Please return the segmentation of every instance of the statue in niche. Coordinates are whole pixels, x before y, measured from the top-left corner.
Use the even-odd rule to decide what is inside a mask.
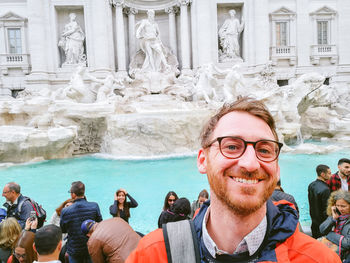
[[[140,40],[140,48],[144,52],[145,58],[141,70],[146,71],[161,72],[170,70],[170,67],[166,59],[166,50],[161,40],[158,26],[154,19],[156,13],[152,10],[148,10],[147,13],[148,18],[142,20],[136,24],[136,38]]]
[[[75,13],[70,13],[69,16],[70,22],[65,25],[59,41],[58,46],[64,51],[65,55],[65,61],[63,65],[75,64],[84,63],[84,65],[86,61],[86,57],[84,53],[84,44],[85,34],[80,26],[77,22]]]
[[[244,23],[243,16],[240,24],[239,20],[235,16],[237,12],[233,9],[229,11],[230,18],[226,19],[225,21],[219,30],[219,37],[221,49],[219,52],[220,61],[222,62],[233,61],[237,61],[242,62],[241,55],[240,57],[240,52],[239,37],[244,28]]]
[[[136,38],[140,40],[140,47],[143,52],[145,56],[141,69],[142,71],[165,72],[169,71],[170,67],[167,61],[166,56],[169,51],[165,47],[162,42],[160,38],[158,24],[154,20],[154,10],[147,10],[147,19],[143,19],[136,24]]]

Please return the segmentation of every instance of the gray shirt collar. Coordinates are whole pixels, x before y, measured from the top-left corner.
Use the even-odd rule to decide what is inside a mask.
[[[264,239],[266,233],[267,227],[267,220],[266,215],[264,217],[257,227],[252,230],[249,234],[244,237],[235,250],[234,254],[239,254],[248,251],[250,256],[254,254],[258,249],[262,243]],[[202,225],[202,231],[203,241],[205,246],[212,257],[216,258],[216,255],[225,254],[230,254],[227,252],[219,249],[215,243],[210,236],[207,230],[206,225],[208,221],[210,212],[210,206],[206,212]]]

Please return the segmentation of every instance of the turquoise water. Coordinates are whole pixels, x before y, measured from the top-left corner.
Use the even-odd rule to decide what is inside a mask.
[[[86,184],[86,195],[88,200],[98,202],[104,219],[110,218],[109,207],[113,202],[114,192],[119,188],[124,188],[136,199],[140,206],[131,210],[130,224],[136,230],[144,233],[148,233],[156,228],[158,217],[161,211],[166,193],[171,190],[175,191],[180,197],[187,197],[190,201],[195,200],[199,192],[204,188],[209,189],[206,176],[201,174],[197,170],[195,157],[175,158],[158,160],[136,161],[129,161],[102,159],[95,157],[88,156],[78,158],[59,160],[54,160],[33,164],[16,166],[0,170],[0,186],[3,187],[8,181],[15,181],[21,185],[23,194],[32,197],[46,209],[49,219],[58,205],[71,196],[67,193],[72,181],[80,180]],[[281,154],[280,160],[282,185],[285,191],[293,195],[297,202],[301,212],[300,219],[305,225],[310,221],[308,209],[307,192],[308,184],[316,179],[315,167],[321,163],[329,166],[334,173],[337,169],[337,163],[339,159],[345,157],[350,158],[350,153],[338,153],[324,155]],[[2,202],[6,201],[2,197]]]

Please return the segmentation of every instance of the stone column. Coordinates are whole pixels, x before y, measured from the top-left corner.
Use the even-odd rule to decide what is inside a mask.
[[[126,72],[126,61],[125,40],[124,23],[123,14],[124,0],[113,0],[113,4],[115,7],[116,32],[117,40],[117,54],[118,72],[122,73]]]
[[[177,49],[176,30],[176,24],[175,15],[178,10],[177,11],[177,7],[173,6],[173,7],[166,8],[165,11],[166,12],[169,14],[169,39],[170,47],[172,51],[176,56],[177,54]]]
[[[255,52],[256,56],[255,63],[258,64],[263,64],[269,61],[270,36],[269,30],[268,1],[266,0],[255,1],[255,35]]]
[[[4,48],[6,48],[5,44],[4,44],[5,42],[6,44],[6,38],[4,24],[3,22],[0,22],[0,43],[2,43],[0,46],[0,54],[6,54],[6,49]]]
[[[256,30],[254,20],[255,22],[255,13],[256,9],[254,9],[255,4],[254,0],[247,0],[244,7],[246,17],[244,17],[245,19],[245,24],[243,40],[247,42],[244,46],[245,46],[245,50],[244,54],[246,54],[245,61],[248,62],[248,65],[255,65],[256,63],[255,48],[255,44],[257,40],[256,37]]]
[[[45,8],[45,1],[39,0],[27,0],[28,14],[28,38],[30,45],[29,51],[31,58],[30,56],[32,70],[31,77],[34,77],[34,75],[39,75],[38,78],[47,78],[47,67],[48,69],[47,56],[46,52],[47,50],[46,45],[47,41],[47,37],[45,34],[46,30],[45,26],[50,25],[46,19],[47,10]],[[57,46],[54,48],[58,48]]]
[[[350,1],[344,0],[338,0],[338,44],[339,42],[337,49],[338,47],[339,53],[338,52],[339,60],[339,64],[342,65],[349,65],[350,63],[350,54],[349,50],[350,36],[349,32],[350,18],[349,14],[350,12]],[[336,20],[332,20],[332,23],[335,24]],[[336,34],[336,32],[333,33]]]
[[[181,31],[181,49],[182,67],[182,71],[185,72],[190,70],[190,38],[189,34],[188,13],[188,7],[192,1],[193,0],[179,0],[180,7],[181,9],[180,13]]]
[[[135,14],[139,13],[138,12],[138,10],[134,8],[129,8],[127,11],[128,16],[128,20],[129,34],[128,33],[129,41],[129,53],[130,61],[136,53],[137,49],[136,48],[135,27]]]
[[[92,18],[93,20],[93,27],[94,37],[92,42],[93,44],[92,48],[94,56],[93,57],[88,57],[88,64],[92,66],[95,71],[102,72],[109,72],[111,69],[113,64],[111,59],[114,56],[113,47],[110,42],[111,42],[111,35],[110,28],[107,26],[110,22],[112,18],[110,8],[110,6],[107,1],[93,0],[91,3],[94,15]]]
[[[302,67],[309,66],[310,64],[310,43],[309,38],[310,32],[309,21],[309,9],[307,8],[309,5],[309,1],[307,0],[298,0],[296,1],[297,5],[296,9],[297,17],[297,31],[296,29],[297,35],[297,61],[298,67]],[[316,28],[313,28],[313,32],[315,32]],[[316,35],[316,40],[317,38],[317,33]]]

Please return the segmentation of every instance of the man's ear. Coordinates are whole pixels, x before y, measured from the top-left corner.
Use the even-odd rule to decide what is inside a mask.
[[[62,240],[60,240],[56,249],[59,251],[61,251],[62,245]]]
[[[207,159],[205,151],[203,148],[201,148],[198,153],[197,158],[197,166],[200,173],[205,174],[206,174],[207,170]]]

